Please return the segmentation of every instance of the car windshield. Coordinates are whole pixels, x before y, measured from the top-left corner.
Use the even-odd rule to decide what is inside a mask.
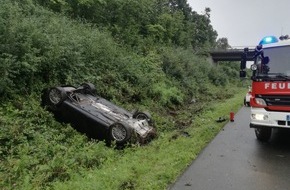
[[[264,57],[269,57],[269,63],[265,65],[267,66],[266,73],[264,68],[264,70],[258,69],[257,77],[258,76],[262,76],[277,77],[286,79],[290,79],[290,46],[282,46],[278,47],[265,48],[263,49],[264,53]],[[257,64],[259,69],[259,65],[262,65],[262,59],[259,55],[256,60],[256,64]]]

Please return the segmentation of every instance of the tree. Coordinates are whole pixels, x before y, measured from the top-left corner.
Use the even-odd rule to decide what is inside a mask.
[[[213,28],[210,21],[210,14],[211,10],[209,7],[205,8],[204,14],[198,14],[192,10],[186,0],[111,0],[109,1],[103,0],[30,0],[55,11],[64,13],[73,18],[78,19],[80,18],[86,22],[91,23],[103,29],[110,31],[112,35],[118,43],[122,44],[137,50],[143,48],[144,44],[151,44],[160,45],[158,44],[180,46],[186,48],[191,47],[194,49],[206,49],[215,45],[217,33]]]
[[[223,38],[219,38],[216,42],[216,49],[220,49],[225,50],[231,47],[228,43],[228,39],[224,37]]]

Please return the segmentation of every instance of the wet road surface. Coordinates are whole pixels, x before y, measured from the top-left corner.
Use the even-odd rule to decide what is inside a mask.
[[[250,107],[244,107],[235,114],[235,122],[229,122],[204,150],[200,154],[187,169],[177,180],[175,184],[171,185],[170,190],[290,190],[290,130],[274,130],[270,141],[266,143],[262,143],[257,140],[253,129],[249,128]]]

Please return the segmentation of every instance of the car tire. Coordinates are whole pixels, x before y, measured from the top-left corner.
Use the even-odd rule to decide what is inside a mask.
[[[84,90],[84,93],[89,94],[95,95],[94,94],[96,93],[96,89],[94,84],[90,83],[84,83],[80,86],[82,86]]]
[[[244,98],[244,106],[247,106],[246,98]]]
[[[142,112],[136,111],[137,112],[133,113],[133,117],[134,119],[143,120],[147,120],[150,125],[154,124],[153,123],[152,117],[151,114],[145,111],[146,112]]]
[[[262,142],[266,142],[270,139],[272,131],[272,128],[266,127],[263,127],[259,128],[255,128],[255,133],[258,140]]]
[[[62,87],[55,87],[50,89],[49,90],[47,96],[48,96],[47,98],[49,102],[49,104],[56,106],[60,105],[67,97],[67,95],[65,91]]]
[[[127,123],[121,122],[117,122],[110,126],[109,131],[109,136],[111,141],[115,141],[117,145],[118,144],[123,144],[125,143],[131,138],[132,134],[132,129]]]

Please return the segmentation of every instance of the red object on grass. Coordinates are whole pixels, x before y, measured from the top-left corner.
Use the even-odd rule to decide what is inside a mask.
[[[230,112],[230,121],[233,122],[234,120],[234,112]]]

